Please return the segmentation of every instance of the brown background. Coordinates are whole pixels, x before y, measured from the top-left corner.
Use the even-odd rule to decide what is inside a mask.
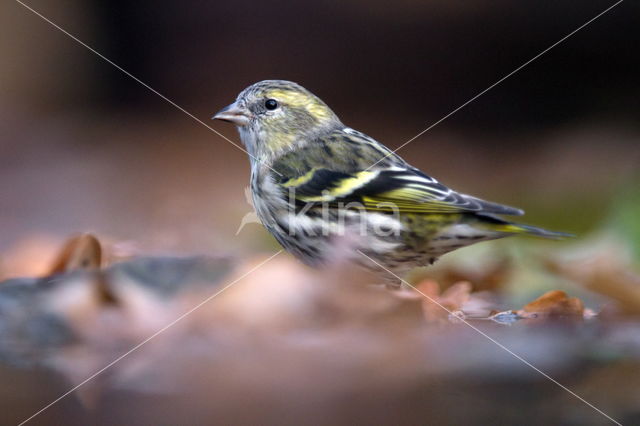
[[[317,94],[348,124],[377,138],[395,148],[614,3],[606,1],[558,2],[422,2],[413,0],[328,2],[80,1],[55,2],[42,0],[28,4],[172,100],[237,142],[236,131],[225,123],[210,122],[208,118],[250,83],[267,78],[294,79]],[[243,196],[248,180],[248,161],[241,152],[14,1],[4,3],[0,17],[0,217],[0,251],[19,248],[25,239],[58,242],[72,232],[89,230],[116,241],[127,241],[145,251],[240,251],[262,249],[273,244],[258,225],[250,225],[235,237],[241,217],[251,209]],[[527,222],[583,234],[607,220],[610,203],[624,187],[635,185],[640,155],[638,124],[638,4],[626,1],[403,149],[402,156],[455,189],[528,209]]]

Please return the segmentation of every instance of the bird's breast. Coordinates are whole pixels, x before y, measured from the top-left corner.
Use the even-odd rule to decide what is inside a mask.
[[[269,172],[257,168],[252,171],[251,180],[251,191],[255,209],[261,221],[268,227],[273,224],[278,216],[286,212],[288,208],[288,204],[282,187],[278,185],[273,177]]]

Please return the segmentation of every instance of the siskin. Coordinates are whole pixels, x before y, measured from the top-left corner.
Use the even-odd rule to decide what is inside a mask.
[[[373,269],[387,269],[397,275],[401,275],[416,267],[431,264],[440,256],[453,250],[479,242],[520,234],[556,238],[568,235],[525,225],[508,222],[496,215],[523,215],[522,210],[455,192],[409,164],[376,140],[343,124],[333,111],[319,98],[296,83],[279,80],[265,80],[252,85],[241,92],[235,102],[218,112],[213,118],[236,124],[251,161],[251,188],[254,207],[262,223],[285,249],[307,264],[317,267],[336,257],[340,241],[347,241],[349,259]]]

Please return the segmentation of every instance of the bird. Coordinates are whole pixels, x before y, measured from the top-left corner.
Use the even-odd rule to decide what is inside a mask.
[[[234,123],[249,156],[251,169],[250,185],[254,208],[262,224],[286,250],[304,263],[319,268],[339,258],[374,270],[389,272],[396,277],[401,277],[417,267],[428,266],[448,252],[480,242],[521,234],[557,239],[570,235],[509,221],[500,216],[519,216],[525,214],[522,210],[456,192],[407,162],[394,152],[371,137],[342,123],[336,114],[318,97],[297,83],[284,80],[264,80],[251,85],[240,92],[235,101],[215,114],[212,119]]]

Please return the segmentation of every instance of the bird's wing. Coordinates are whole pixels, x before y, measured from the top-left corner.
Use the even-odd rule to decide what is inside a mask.
[[[295,196],[296,201],[304,203],[315,202],[337,203],[360,202],[369,211],[392,211],[396,209],[408,213],[442,213],[473,212],[510,215],[522,215],[523,211],[515,208],[483,200],[456,192],[414,168],[395,165],[390,167],[350,172],[332,170],[328,168],[313,168],[303,175],[283,180],[280,185]]]
[[[522,215],[522,210],[486,201],[456,192],[411,166],[383,145],[366,135],[348,127],[320,137],[300,149],[291,151],[282,157],[273,165],[280,175],[278,181],[289,196],[293,195],[298,203],[317,202],[338,203],[359,202],[369,211],[393,211],[397,209],[403,212],[428,213],[480,212],[489,214]]]

